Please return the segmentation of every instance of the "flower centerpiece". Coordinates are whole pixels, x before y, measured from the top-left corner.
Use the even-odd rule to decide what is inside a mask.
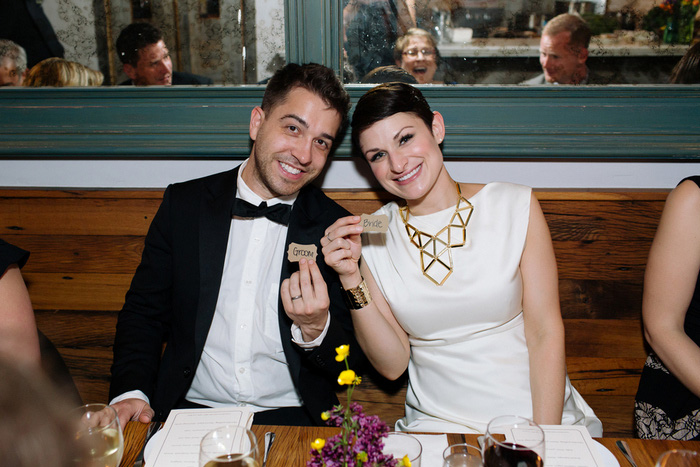
[[[361,383],[361,379],[349,366],[347,359],[349,352],[349,345],[342,345],[336,349],[336,362],[344,361],[346,369],[339,374],[338,384],[348,386],[346,393],[347,397],[347,406],[338,405],[322,414],[322,418],[328,425],[341,427],[340,433],[325,440],[320,438],[312,442],[311,459],[307,463],[307,467],[377,467],[381,466],[392,467],[411,467],[410,459],[406,455],[401,459],[395,459],[392,455],[383,453],[383,438],[387,436],[389,429],[385,423],[377,416],[364,415],[361,404],[351,402],[352,394],[355,386]]]
[[[700,7],[700,0],[664,0],[661,4],[651,9],[644,19],[644,25],[645,29],[659,29],[663,31],[663,41],[667,43],[690,43],[693,38],[695,17]]]

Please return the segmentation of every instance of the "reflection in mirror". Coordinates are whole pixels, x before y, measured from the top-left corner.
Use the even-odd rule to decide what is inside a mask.
[[[398,0],[346,0],[343,12],[345,72],[346,82],[359,81],[370,71],[377,66],[397,65],[414,75],[419,83],[482,84],[667,84],[672,70],[694,39],[694,21],[698,11],[698,0]],[[563,14],[573,14],[583,19],[591,35],[590,40],[575,40],[579,33],[567,26],[545,28],[552,19]],[[571,63],[569,73],[554,72],[553,68],[567,67],[560,62],[554,65],[548,55],[556,58],[563,54]]]
[[[115,42],[122,29],[132,22],[149,22],[163,31],[164,41],[170,52],[174,69],[207,77],[217,84],[254,84],[267,78],[285,62],[284,19],[284,0],[169,0],[165,1],[143,0],[57,0],[40,2],[65,50],[65,58],[102,71],[105,75],[107,84],[120,83],[128,79],[116,54]]]

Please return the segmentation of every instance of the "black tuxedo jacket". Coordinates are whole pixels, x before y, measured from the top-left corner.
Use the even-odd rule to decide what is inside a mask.
[[[231,208],[235,198],[238,168],[230,171],[170,186],[166,189],[162,203],[148,231],[141,262],[135,274],[123,308],[119,314],[115,340],[110,399],[131,390],[141,390],[148,396],[159,420],[165,419],[170,410],[182,403],[194,377],[211,324],[218,296],[231,223]],[[302,350],[291,341],[291,322],[278,298],[278,310],[281,338],[292,378],[311,418],[321,424],[320,414],[336,404],[337,376],[345,368],[344,363],[335,361],[335,346],[351,344],[351,368],[358,370],[363,356],[354,338],[350,314],[343,301],[338,277],[324,262],[321,252],[320,241],[326,228],[338,218],[348,215],[347,211],[328,198],[317,187],[307,186],[299,194],[293,206],[284,252],[285,258],[280,276],[280,283],[298,269],[298,264],[286,261],[286,250],[290,242],[318,245],[318,265],[329,288],[331,321],[330,328],[321,346],[311,351]]]
[[[203,76],[185,72],[172,71],[172,85],[209,85],[213,84],[212,79]],[[131,79],[127,79],[119,85],[131,85],[133,84]]]

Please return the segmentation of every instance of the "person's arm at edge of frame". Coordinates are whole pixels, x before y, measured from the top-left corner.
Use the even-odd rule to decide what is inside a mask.
[[[529,355],[530,377],[534,421],[539,424],[560,425],[563,411],[566,375],[565,348],[565,334],[559,301],[557,265],[549,229],[540,206],[535,196],[531,193],[530,214],[525,247],[520,263],[523,285],[523,311],[526,341]]]
[[[0,331],[0,351],[22,361],[38,366],[40,361],[40,353],[37,329],[32,303],[19,267],[15,264],[11,264],[0,276],[0,323],[2,323]]]
[[[687,180],[674,189],[668,196],[655,237],[652,244],[645,273],[642,309],[645,336],[649,344],[670,372],[699,398],[700,396],[700,347],[685,333],[684,326],[685,317],[694,292],[700,266],[700,189],[693,181]]]

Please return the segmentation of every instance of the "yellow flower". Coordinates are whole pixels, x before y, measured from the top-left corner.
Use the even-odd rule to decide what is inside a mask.
[[[317,438],[311,443],[312,449],[314,449],[318,451],[321,451],[325,445],[325,440],[321,438]]]
[[[356,378],[356,373],[352,370],[345,370],[340,373],[340,374],[338,378],[338,384],[341,385],[350,385],[354,383]]]
[[[356,457],[358,461],[363,462],[361,463],[366,463],[368,459],[368,455],[366,452],[362,451],[363,452],[359,452]]]
[[[337,353],[337,356],[335,357],[336,361],[340,362],[342,361],[348,356],[349,352],[349,345],[341,345],[335,349]]]
[[[410,459],[408,455],[405,455],[399,462],[399,466],[407,467],[411,467],[411,463]]]
[[[324,421],[326,421],[330,419],[330,413],[329,415],[328,411],[323,411],[321,415],[321,419]]]

